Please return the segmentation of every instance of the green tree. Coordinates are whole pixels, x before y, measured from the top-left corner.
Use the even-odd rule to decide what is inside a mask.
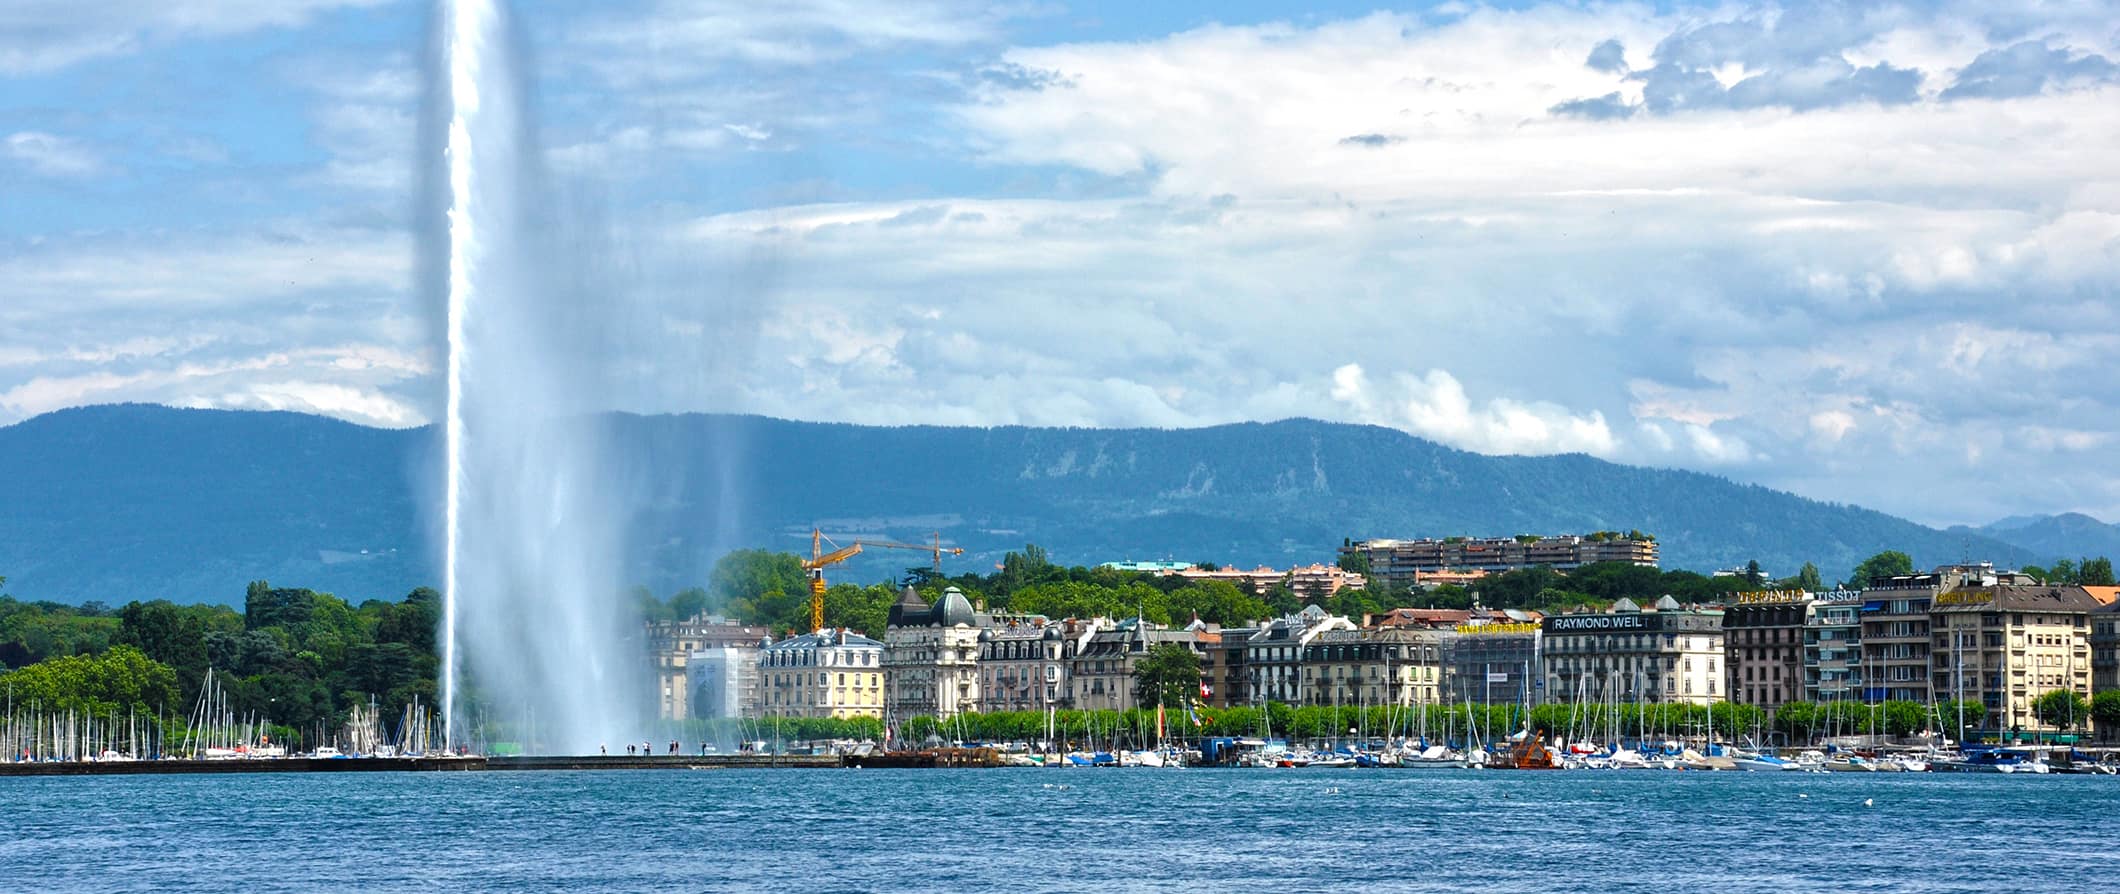
[[[2043,694],[2034,701],[2032,707],[2034,715],[2045,725],[2058,729],[2066,730],[2075,728],[2090,718],[2090,705],[2082,697],[2072,690],[2056,689]]]
[[[1926,728],[1928,719],[1923,705],[1910,701],[1895,700],[1885,702],[1882,707],[1884,731],[1888,734],[1897,737],[1910,736]]]
[[[1936,715],[1939,725],[1951,738],[1960,739],[1968,732],[1984,728],[1988,713],[1984,704],[1975,699],[1945,700],[1937,702]]]
[[[1749,587],[1758,588],[1764,585],[1766,577],[1757,559],[1748,561],[1743,577]]]
[[[1795,581],[1796,588],[1808,592],[1819,592],[1825,589],[1820,572],[1816,565],[1807,561],[1803,565]]]
[[[1366,576],[1372,573],[1371,558],[1367,552],[1358,550],[1341,554],[1338,560],[1338,567],[1342,570]]]
[[[2066,559],[2060,559],[2055,561],[2049,570],[2046,579],[2047,583],[2066,585],[2079,583],[2079,573],[2074,562]]]
[[[2120,690],[2108,690],[2098,693],[2091,699],[2090,712],[2101,740],[2110,740],[2116,731],[2120,731]]]
[[[1799,701],[1786,703],[1775,710],[1772,719],[1772,727],[1783,732],[1794,742],[1808,742],[1823,719],[1818,704]]]
[[[710,596],[704,588],[690,587],[679,591],[671,596],[669,603],[671,616],[675,619],[690,619],[705,613],[710,602]]]
[[[2079,584],[2086,586],[2115,586],[2116,582],[2112,561],[2108,558],[2103,556],[2095,558],[2087,558],[2082,561],[2078,569]]]
[[[1175,643],[1163,643],[1155,646],[1137,663],[1133,673],[1133,691],[1137,704],[1148,706],[1159,704],[1169,707],[1183,707],[1197,691],[1201,681],[1200,658],[1186,645]]]
[[[1874,555],[1856,566],[1847,580],[1847,586],[1858,588],[1870,586],[1871,582],[1876,579],[1912,574],[1914,569],[1912,558],[1906,553],[1894,550],[1888,550]]]
[[[49,659],[0,675],[0,687],[10,691],[16,704],[41,703],[45,711],[70,710],[97,717],[127,710],[150,715],[166,708],[180,708],[175,672],[132,646],[118,644],[99,655],[69,655]]]
[[[790,553],[762,550],[745,549],[730,552],[717,561],[709,576],[708,590],[710,607],[732,606],[739,600],[759,601],[770,594],[807,594],[808,578],[802,567],[802,559]]]

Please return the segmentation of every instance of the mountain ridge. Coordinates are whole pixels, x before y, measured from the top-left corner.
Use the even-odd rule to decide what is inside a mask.
[[[1829,582],[1881,549],[1902,549],[1924,566],[1974,556],[2011,565],[2036,554],[1979,533],[1938,531],[1876,511],[1810,499],[1699,472],[1626,466],[1579,454],[1537,457],[1478,455],[1379,427],[1296,419],[1187,429],[885,426],[800,422],[761,416],[605,414],[615,467],[640,489],[632,515],[622,519],[629,579],[661,592],[703,582],[715,556],[735,547],[805,550],[809,526],[918,541],[935,531],[968,551],[955,568],[982,567],[1033,541],[1067,564],[1161,557],[1237,565],[1329,562],[1343,538],[1497,535],[1639,529],[1659,536],[1666,566],[1706,571],[1757,559],[1772,574],[1793,574],[1801,561],[1816,561]],[[0,479],[18,483],[0,520],[0,571],[23,598],[234,600],[247,580],[266,579],[364,598],[393,598],[436,579],[432,532],[415,495],[438,492],[438,438],[433,427],[389,430],[297,413],[178,409],[138,404],[70,408],[0,428]],[[835,573],[835,579],[877,580],[911,564],[904,555],[876,554]]]

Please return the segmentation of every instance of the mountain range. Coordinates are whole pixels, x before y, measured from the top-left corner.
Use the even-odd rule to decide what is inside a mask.
[[[2120,525],[2106,523],[2082,513],[2065,513],[2056,515],[2015,516],[1979,527],[1955,526],[1947,530],[1953,533],[1977,535],[2024,548],[2048,564],[2057,559],[2079,560],[2088,557],[2120,557]]]
[[[663,593],[703,582],[716,557],[741,546],[806,552],[809,531],[920,542],[935,533],[967,554],[945,560],[945,572],[990,569],[1006,551],[1034,542],[1063,564],[1172,559],[1239,565],[1331,562],[1344,539],[1641,530],[1658,536],[1665,566],[1706,571],[1756,560],[1775,576],[1815,561],[1829,582],[1881,549],[1906,550],[1923,566],[1969,558],[2012,566],[2082,553],[2118,554],[2111,527],[2077,515],[1943,531],[1860,507],[1827,503],[1695,472],[1630,467],[1579,455],[1528,457],[1475,455],[1379,427],[1296,420],[1179,430],[856,426],[733,415],[610,415],[581,422],[610,426],[611,466],[647,493],[623,519],[627,581]],[[0,572],[17,598],[119,603],[133,599],[237,601],[251,579],[330,591],[351,599],[392,598],[438,579],[433,523],[421,506],[439,501],[436,429],[379,430],[312,415],[119,405],[65,409],[0,429]],[[834,580],[876,581],[927,560],[918,553],[873,550],[832,574]]]

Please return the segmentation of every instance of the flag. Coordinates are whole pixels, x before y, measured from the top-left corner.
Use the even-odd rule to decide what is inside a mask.
[[[1157,736],[1159,740],[1165,737],[1165,707],[1161,704],[1157,704],[1156,725]]]
[[[1210,697],[1212,693],[1210,685],[1204,681],[1200,683],[1200,695],[1202,699]]]

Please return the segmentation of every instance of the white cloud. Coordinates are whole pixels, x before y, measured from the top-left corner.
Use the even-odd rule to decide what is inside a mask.
[[[15,163],[40,176],[64,178],[80,178],[102,173],[107,166],[95,152],[77,140],[39,131],[21,131],[8,135],[0,144],[0,150]]]
[[[1638,70],[1666,38],[1715,21],[1776,20],[1790,9],[1738,4],[1665,13],[1646,5],[1568,5],[1196,30],[1162,37],[993,49],[1014,10],[967,4],[677,3],[528,22],[545,68],[545,142],[566,190],[612,196],[609,257],[585,247],[584,279],[592,279],[616,360],[610,400],[630,410],[734,409],[863,422],[1193,425],[1296,415],[1372,421],[1485,452],[1589,452],[1618,460],[1691,466],[1940,520],[2056,507],[2120,513],[2120,477],[2091,460],[2120,430],[2120,385],[2110,374],[2120,313],[2120,87],[2078,79],[2012,99],[1944,101],[1960,70],[2021,34],[2116,59],[2108,6],[1865,8],[1806,32],[1854,67],[1920,68],[1917,96],[1905,104],[1819,100],[1837,70],[1775,45],[1701,63],[1732,90],[1761,75],[1800,77],[1818,108],[1674,109],[1603,122],[1553,114],[1556,103],[1615,94],[1621,105],[1644,104],[1646,86],[1618,66],[1590,67],[1591,50],[1615,39]],[[18,409],[67,400],[142,397],[247,406],[309,406],[369,421],[431,416],[416,365],[430,338],[411,289],[412,244],[405,234],[278,222],[201,233],[45,234],[45,242],[0,247],[0,388]],[[327,161],[289,179],[375,204],[410,198],[417,85],[409,53],[377,60],[323,52],[288,78],[312,94],[308,134]],[[192,330],[215,334],[214,344],[117,355],[114,346]],[[274,352],[318,359],[253,369]],[[792,206],[775,195],[855,197]],[[349,343],[393,352],[370,364]]]
[[[1447,371],[1434,368],[1421,375],[1400,372],[1385,389],[1370,385],[1360,365],[1348,364],[1333,370],[1332,397],[1352,407],[1362,420],[1396,427],[1449,445],[1484,453],[1533,455],[1578,452],[1608,457],[1619,445],[1601,412],[1573,415],[1567,409],[1548,402],[1495,398],[1475,406],[1460,382]]]
[[[0,16],[0,75],[51,71],[93,58],[131,53],[148,44],[180,38],[224,36],[267,28],[290,28],[305,25],[322,12],[336,8],[378,5],[392,0],[108,0],[91,4],[54,0],[11,0],[4,16]]]

